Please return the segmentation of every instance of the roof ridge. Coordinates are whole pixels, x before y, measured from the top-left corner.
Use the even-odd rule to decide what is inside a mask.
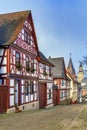
[[[52,59],[64,59],[64,57],[55,57],[53,58],[49,58]]]
[[[31,12],[31,10],[24,10],[22,11],[18,11],[14,12],[13,10],[13,12],[9,12],[8,14],[8,12],[0,14],[1,15],[7,15],[17,13],[27,12]]]

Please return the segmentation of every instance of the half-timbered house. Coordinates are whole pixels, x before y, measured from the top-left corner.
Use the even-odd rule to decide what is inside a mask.
[[[65,64],[64,59],[63,57],[57,58],[53,58],[49,57],[49,61],[55,65],[55,67],[53,69],[53,80],[54,84],[53,89],[53,101],[54,105],[57,105],[62,103],[66,104],[64,103],[69,103],[70,97],[70,79],[67,77],[66,72]]]
[[[39,62],[39,108],[44,108],[48,107],[53,106],[53,89],[52,91],[53,83],[53,69],[54,65],[51,63],[49,61],[44,55],[42,52],[39,52],[39,59],[40,57]]]
[[[27,110],[32,109],[39,108],[38,93],[38,60],[37,62],[38,47],[33,21],[31,11],[23,11],[19,12],[15,12],[6,14],[1,14],[0,17],[0,113],[3,112],[13,112],[16,110]],[[4,103],[3,101],[4,99]]]

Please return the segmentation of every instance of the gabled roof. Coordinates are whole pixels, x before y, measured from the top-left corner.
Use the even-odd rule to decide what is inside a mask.
[[[38,45],[35,33],[33,21],[31,11],[29,10],[25,11],[15,12],[4,14],[0,14],[0,46],[6,46],[12,44],[16,39],[24,24],[25,20],[28,20],[26,19],[31,18],[31,20],[33,28],[33,32],[35,40],[37,51],[38,49]]]
[[[56,66],[53,68],[53,76],[54,78],[58,78],[67,79],[65,67],[64,58],[62,57],[58,58],[49,58],[49,61],[53,64]]]
[[[41,62],[50,66],[54,67],[54,64],[53,64],[47,59],[43,53],[39,51],[40,61]]]
[[[5,14],[0,14],[0,45],[9,45],[17,38],[18,34],[22,28],[23,25],[25,21],[28,17],[28,15],[32,12],[30,11],[22,11],[20,12],[16,12]]]

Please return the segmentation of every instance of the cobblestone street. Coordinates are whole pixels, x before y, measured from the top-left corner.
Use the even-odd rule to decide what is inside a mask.
[[[0,130],[70,130],[73,125],[73,123],[75,123],[78,118],[78,117],[84,108],[85,109],[87,106],[85,105],[71,105],[67,106],[59,106],[46,109],[32,111],[28,111],[19,113],[9,114],[1,114],[0,117]]]

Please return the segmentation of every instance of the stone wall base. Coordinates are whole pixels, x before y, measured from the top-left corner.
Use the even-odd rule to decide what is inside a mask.
[[[39,109],[39,101],[35,102],[33,102],[26,104],[24,104],[20,106],[18,106],[18,110],[20,111],[24,111],[36,109]],[[7,113],[14,113],[16,111],[15,107],[9,109],[8,108]]]
[[[48,108],[53,106],[53,104],[50,104],[45,107],[46,108]]]

